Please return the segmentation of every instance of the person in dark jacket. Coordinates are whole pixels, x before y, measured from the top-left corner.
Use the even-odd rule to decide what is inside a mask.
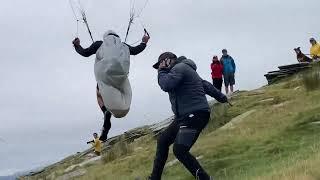
[[[210,83],[201,78],[196,71],[197,68],[194,62],[184,57],[179,58],[174,54],[170,52],[167,52],[160,55],[157,62],[153,67],[158,70],[158,83],[161,89],[169,94],[172,110],[174,113],[175,119],[169,126],[158,138],[156,156],[154,162],[152,174],[149,178],[151,180],[160,180],[168,156],[169,146],[173,143],[173,152],[176,157],[188,170],[194,177],[203,180],[209,180],[210,176],[206,172],[201,166],[194,156],[189,152],[194,143],[195,143],[201,132],[206,126],[210,117],[210,109],[206,97],[207,94],[215,98],[220,102],[224,103],[228,101],[226,96],[219,91]]]
[[[108,111],[104,104],[103,100],[99,91],[99,88],[97,84],[96,89],[97,101],[102,112],[103,112],[104,116],[104,121],[101,135],[99,139],[102,141],[106,141],[107,140],[107,136],[111,127],[111,121],[110,121],[112,116],[111,112]],[[79,38],[75,38],[72,42],[76,51],[76,52],[85,57],[88,57],[95,54],[100,47],[102,45],[103,41],[98,41],[94,42],[91,46],[87,48],[83,48],[80,44],[80,40]],[[126,44],[129,47],[130,55],[136,55],[140,53],[145,49],[148,42],[150,38],[147,33],[145,33],[140,44],[134,47],[131,46]],[[117,37],[120,37],[116,34],[111,34]]]
[[[211,72],[213,85],[221,92],[223,80],[222,77],[223,79],[223,67],[217,56],[213,56],[212,62],[211,65]]]
[[[230,88],[230,92],[233,93],[234,91],[235,80],[235,76],[236,66],[234,60],[228,53],[226,49],[223,49],[222,52],[221,62],[223,66],[223,74],[225,86],[225,90],[227,95],[229,94],[229,86]]]

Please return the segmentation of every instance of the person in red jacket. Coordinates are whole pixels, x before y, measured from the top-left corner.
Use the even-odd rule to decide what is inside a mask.
[[[218,89],[221,92],[223,80],[223,66],[219,60],[217,56],[214,56],[212,60],[211,67],[211,71],[212,79],[214,87]]]

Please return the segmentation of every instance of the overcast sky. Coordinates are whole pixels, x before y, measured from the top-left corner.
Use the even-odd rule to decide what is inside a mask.
[[[71,43],[76,34],[76,22],[71,11],[68,0],[35,0],[29,1],[19,0],[1,1],[0,12],[0,134],[0,175],[9,174],[16,171],[28,169],[50,163],[88,147],[85,142],[91,138],[92,132],[99,132],[102,124],[102,115],[97,106],[95,94],[95,82],[93,70],[94,57],[84,58],[75,53]],[[182,0],[178,1],[168,0],[150,0],[140,17],[136,19],[129,35],[129,44],[141,39],[143,32],[141,24],[144,24],[151,34],[151,38],[147,48],[142,54],[131,58],[130,79],[133,91],[133,100],[130,113],[123,119],[112,119],[112,135],[118,134],[124,131],[141,125],[150,124],[164,119],[172,115],[167,94],[163,93],[157,85],[157,73],[151,67],[161,52],[171,51],[179,55],[184,55],[194,60],[198,66],[198,72],[204,79],[211,80],[209,66],[213,55],[221,55],[221,49],[227,48],[237,64],[236,89],[254,89],[266,84],[264,73],[273,70],[279,65],[297,62],[292,48],[301,46],[303,51],[308,53],[309,49],[308,39],[312,36],[320,40],[319,0],[203,0]],[[80,0],[86,11],[88,20],[95,40],[99,40],[107,29],[113,29],[124,38],[129,16],[130,1],[88,0]],[[79,36],[84,47],[90,46],[90,38],[82,22],[79,26]],[[135,10],[139,13],[146,0],[136,0]]]

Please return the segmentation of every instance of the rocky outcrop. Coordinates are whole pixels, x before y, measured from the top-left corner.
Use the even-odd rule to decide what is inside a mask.
[[[289,65],[279,66],[279,70],[273,71],[271,71],[264,75],[265,76],[267,80],[269,85],[278,81],[284,78],[288,77],[301,71],[305,70],[309,68],[311,68],[311,64],[306,62],[302,63],[294,64]]]

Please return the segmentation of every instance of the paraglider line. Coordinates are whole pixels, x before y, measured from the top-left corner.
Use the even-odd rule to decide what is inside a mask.
[[[125,42],[127,41],[128,35],[131,27],[131,23],[132,24],[135,17],[134,6],[134,1],[131,0],[130,3],[130,7],[131,5],[130,10],[130,16],[128,25],[125,38]]]
[[[141,15],[143,11],[146,7],[149,1],[150,0],[146,0],[144,5],[140,12],[138,13],[137,17],[141,17],[139,16]]]
[[[80,36],[79,35],[79,18],[77,16],[73,6],[71,0],[69,0],[69,3],[73,13],[74,17],[76,21],[77,30],[76,33],[76,37]]]
[[[150,0],[146,0],[144,5],[143,7],[137,15],[136,16],[135,7],[135,0],[130,0],[130,16],[128,25],[125,38],[125,42],[127,42],[128,36],[130,31],[131,25],[132,25],[135,18],[139,18],[143,11],[147,5],[149,1]],[[140,20],[141,25],[143,26],[145,34],[146,33],[149,37],[149,32],[148,34],[144,27],[142,23],[141,22]]]
[[[87,21],[86,15],[84,10],[81,11],[83,12],[81,12],[83,20],[86,26],[92,41],[93,42],[94,42],[91,31],[89,27],[89,25]]]

